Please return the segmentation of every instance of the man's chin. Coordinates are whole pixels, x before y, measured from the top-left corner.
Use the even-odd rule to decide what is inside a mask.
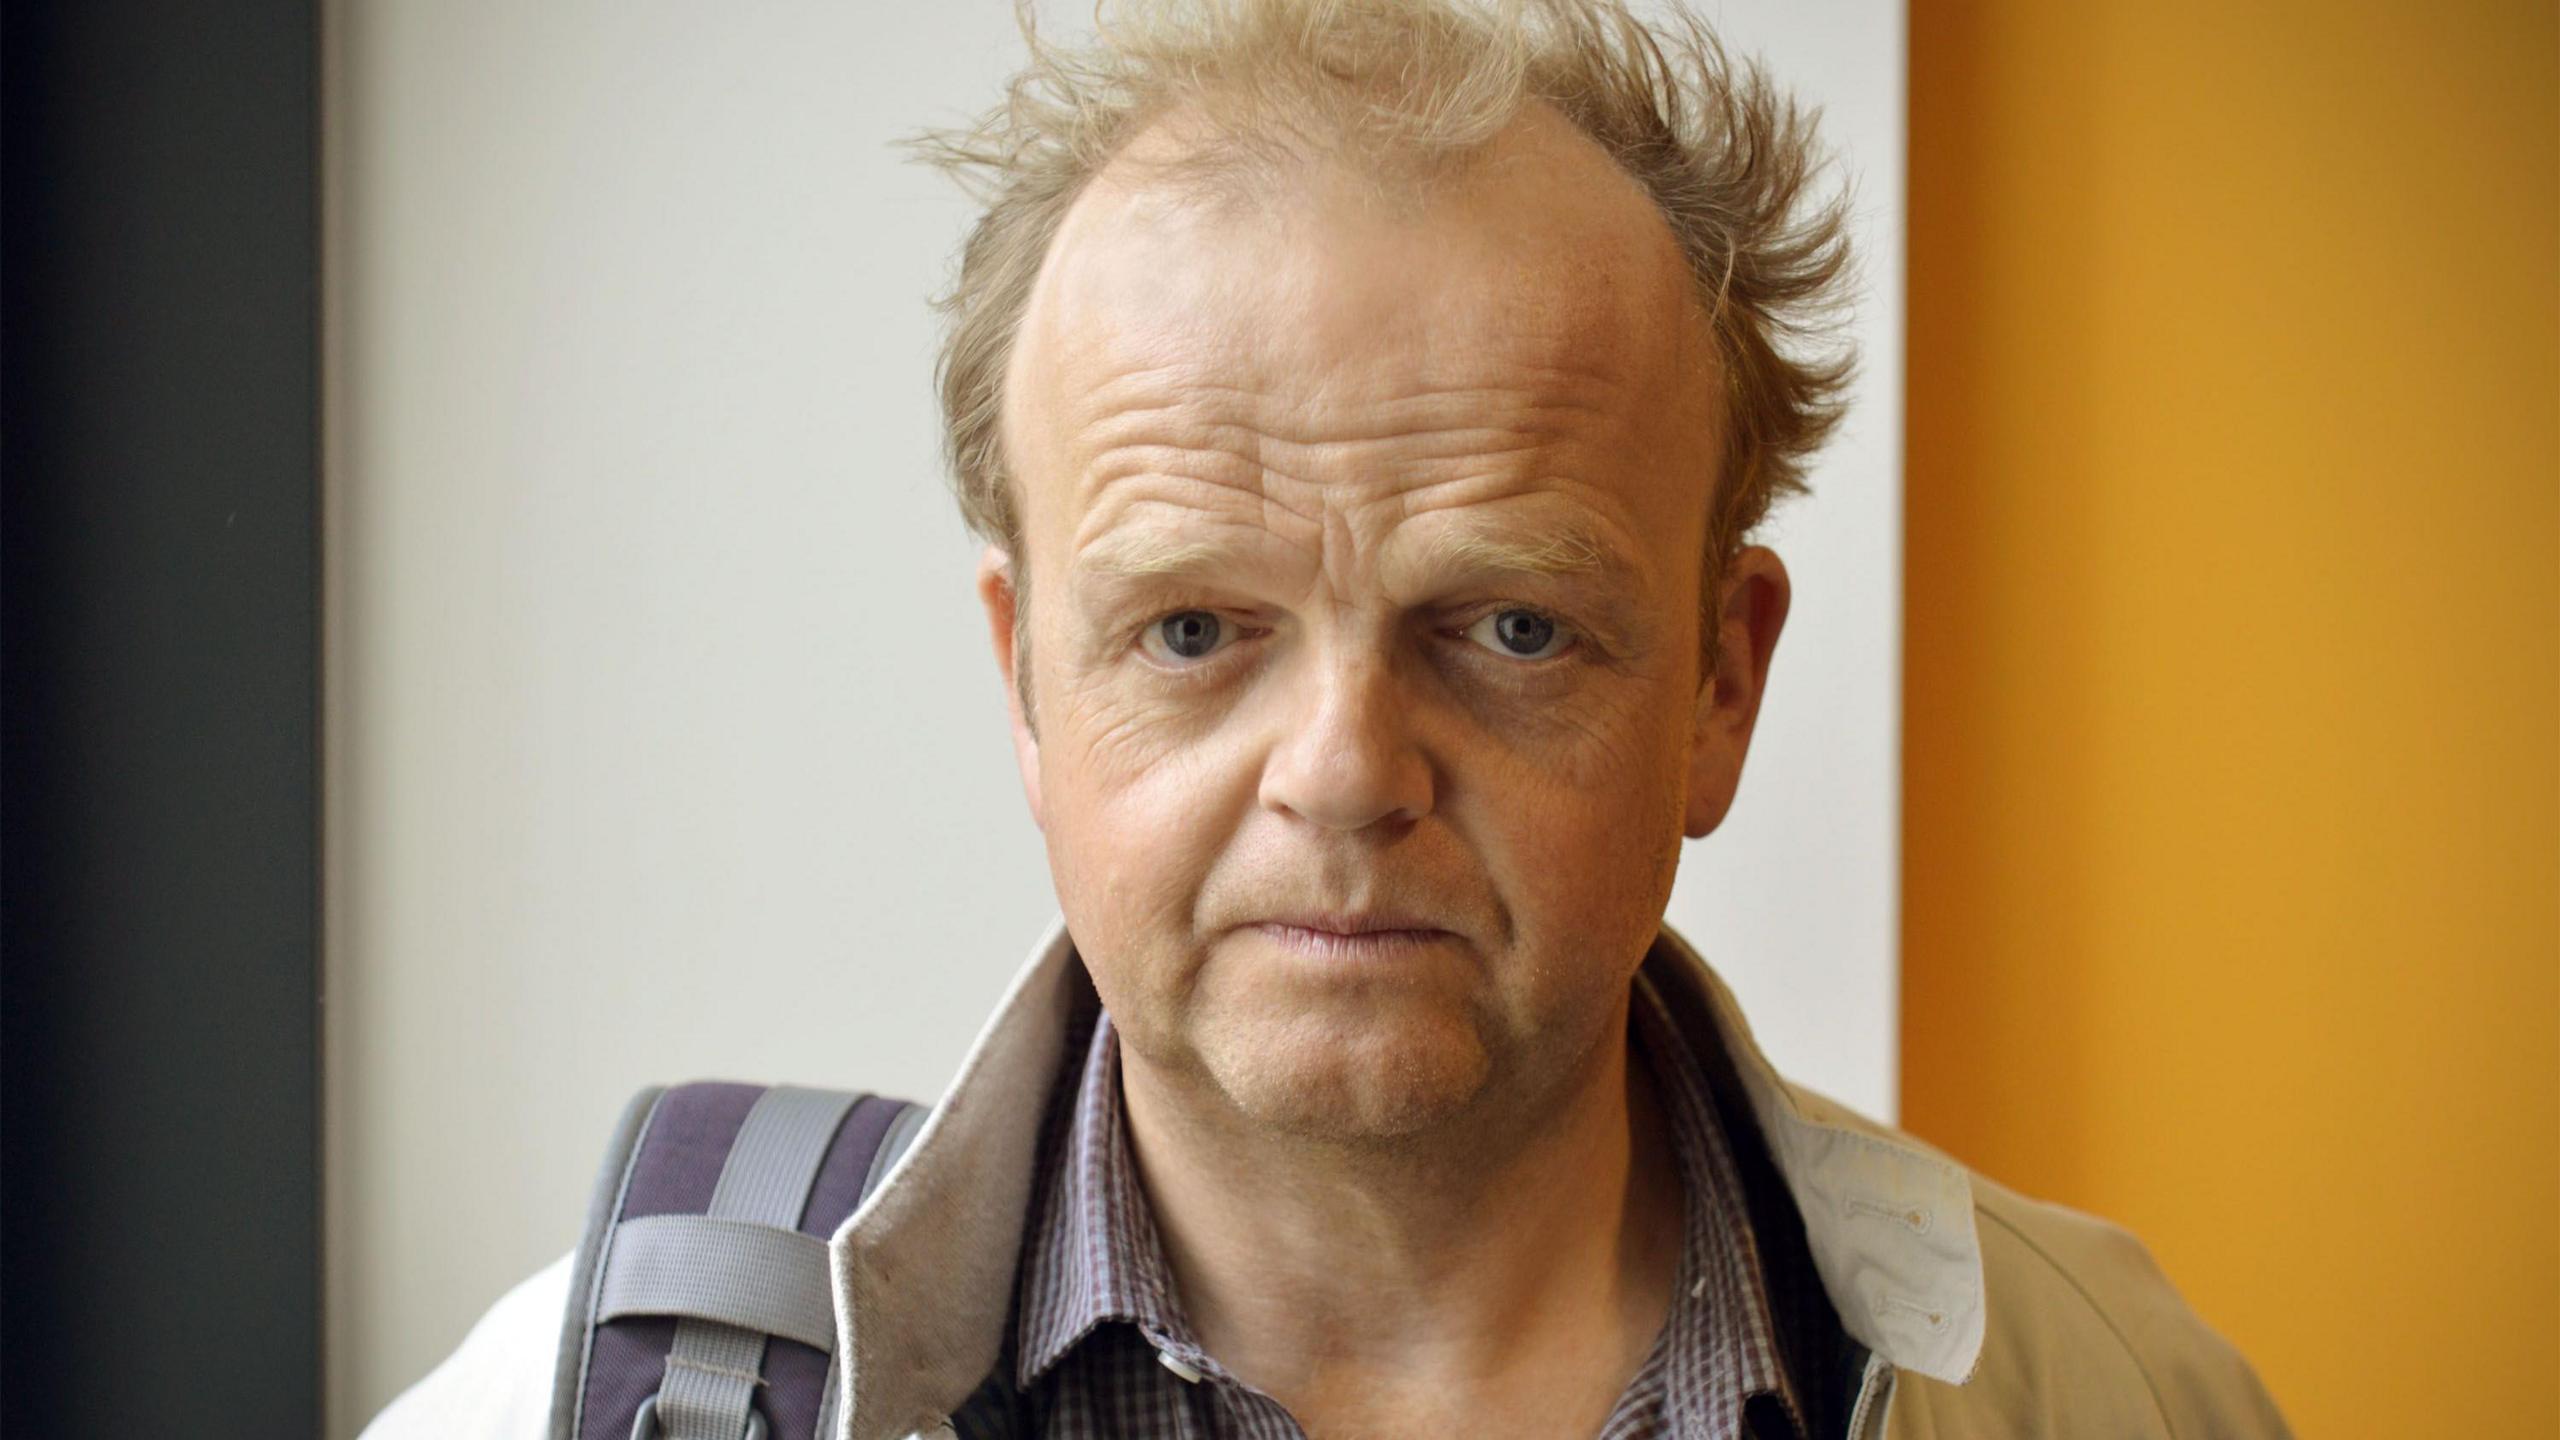
[[[1310,1034],[1305,1027],[1290,1027],[1275,1035],[1235,1034],[1238,1044],[1214,1047],[1206,1057],[1210,1071],[1232,1104],[1268,1133],[1320,1144],[1351,1146],[1405,1143],[1462,1122],[1481,1103],[1493,1066],[1479,1036],[1458,1027],[1430,1027],[1435,1033],[1414,1034],[1409,1030]]]

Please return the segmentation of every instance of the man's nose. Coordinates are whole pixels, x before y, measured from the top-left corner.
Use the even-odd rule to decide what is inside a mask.
[[[1432,764],[1413,731],[1414,708],[1391,664],[1385,657],[1364,653],[1331,655],[1312,667],[1292,689],[1278,719],[1282,729],[1270,751],[1258,797],[1266,808],[1287,812],[1325,828],[1354,832],[1382,822],[1401,825],[1429,813],[1435,800]]]

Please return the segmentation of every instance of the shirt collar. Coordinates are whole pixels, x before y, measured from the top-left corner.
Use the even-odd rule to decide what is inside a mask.
[[[1733,1435],[1742,1433],[1740,1407],[1749,1396],[1774,1393],[1803,1434],[1804,1405],[1793,1392],[1777,1351],[1776,1333],[1749,1214],[1727,1139],[1711,1111],[1706,1081],[1685,1037],[1678,1032],[1653,985],[1639,975],[1631,1003],[1631,1023],[1644,1063],[1650,1065],[1669,1125],[1684,1187],[1685,1235],[1681,1280],[1668,1321],[1667,1407],[1678,1434]]]
[[[1015,1384],[1027,1389],[1096,1326],[1111,1319],[1133,1322],[1157,1344],[1190,1340],[1188,1324],[1174,1301],[1167,1262],[1128,1147],[1120,1087],[1117,1035],[1107,1014],[1097,1015],[1073,1094],[1071,1116],[1024,1249]]]
[[[837,1440],[891,1440],[942,1421],[995,1366],[1004,1340],[1047,1106],[1079,1001],[1090,1002],[1091,988],[1061,917],[1053,919],[968,1050],[950,1087],[891,1172],[829,1240],[841,1373],[849,1401],[839,1409]],[[1902,1134],[1782,1079],[1758,1049],[1730,992],[1677,931],[1664,924],[1640,970],[1672,1024],[1686,1034],[1715,1035],[1728,1054],[1805,1226],[1807,1245],[1844,1330],[1888,1363],[1955,1384],[1969,1378],[1980,1352],[1985,1321],[1980,1252],[1974,1226],[1970,1175],[1961,1165]]]
[[[1178,1303],[1148,1200],[1138,1180],[1126,1133],[1117,1034],[1107,1013],[1097,1013],[1067,1098],[1064,1129],[1043,1181],[1024,1254],[1014,1384],[1028,1390],[1101,1324],[1117,1320],[1134,1324],[1156,1349],[1203,1374],[1227,1375],[1201,1347]],[[1655,1375],[1675,1435],[1739,1435],[1742,1403],[1752,1395],[1771,1394],[1802,1424],[1803,1409],[1778,1358],[1775,1330],[1738,1174],[1709,1103],[1705,1078],[1650,982],[1639,982],[1630,1007],[1636,1062],[1650,1066],[1669,1126],[1684,1194],[1682,1261]],[[1174,1383],[1170,1378],[1144,1374],[1139,1384]]]

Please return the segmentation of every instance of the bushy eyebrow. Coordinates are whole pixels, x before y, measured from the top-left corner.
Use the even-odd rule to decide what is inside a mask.
[[[1146,531],[1128,531],[1101,542],[1077,554],[1071,568],[1078,573],[1100,579],[1128,579],[1209,573],[1232,567],[1237,558],[1236,548]]]
[[[1431,533],[1395,563],[1431,585],[1506,578],[1570,580],[1585,602],[1581,619],[1601,627],[1595,634],[1586,627],[1586,638],[1605,651],[1631,644],[1650,627],[1645,620],[1647,585],[1639,564],[1588,522],[1563,519],[1524,534],[1508,526],[1463,525]]]
[[[1504,572],[1529,575],[1600,574],[1633,568],[1606,539],[1582,525],[1564,524],[1533,535],[1477,525],[1433,532],[1413,558],[1434,573]],[[1245,558],[1235,546],[1134,529],[1102,541],[1079,554],[1073,568],[1096,577],[1121,579],[1209,573],[1234,567]]]
[[[1530,529],[1513,524],[1460,524],[1395,542],[1393,569],[1427,586],[1516,577],[1524,579],[1564,577],[1590,582],[1604,614],[1623,625],[1632,619],[1645,588],[1639,569],[1605,534],[1587,523],[1567,521]],[[1254,567],[1253,548],[1246,544],[1133,529],[1104,539],[1078,554],[1071,568],[1083,585],[1105,594],[1160,579],[1214,581]]]
[[[1534,536],[1518,536],[1501,531],[1473,527],[1463,528],[1436,537],[1427,545],[1423,563],[1435,571],[1516,573],[1532,575],[1597,575],[1631,571],[1633,566],[1617,555],[1606,540],[1581,525],[1561,525]]]

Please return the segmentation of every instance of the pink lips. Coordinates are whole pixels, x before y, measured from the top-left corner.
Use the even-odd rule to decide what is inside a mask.
[[[1261,921],[1253,927],[1289,948],[1314,957],[1346,959],[1377,959],[1415,950],[1449,934],[1416,918],[1382,913],[1357,914],[1308,913]]]

